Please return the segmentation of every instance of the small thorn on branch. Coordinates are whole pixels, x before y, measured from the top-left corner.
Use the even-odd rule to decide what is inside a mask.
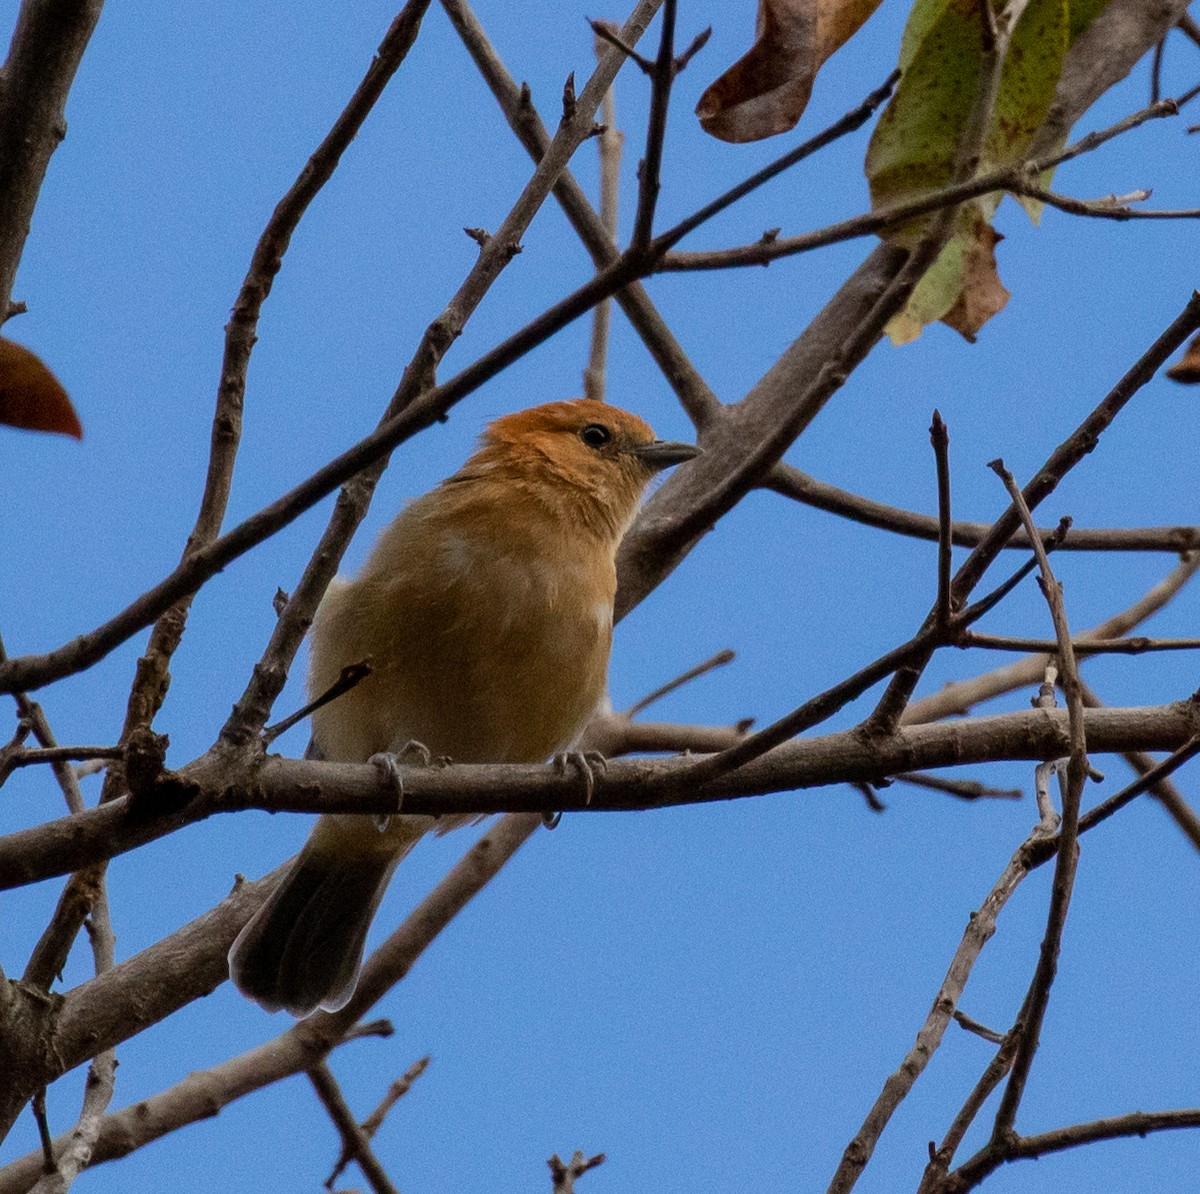
[[[487,246],[491,239],[491,234],[481,227],[464,227],[463,230],[466,235],[478,244],[481,249]]]

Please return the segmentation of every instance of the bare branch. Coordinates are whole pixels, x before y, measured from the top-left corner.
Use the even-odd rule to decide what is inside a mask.
[[[995,930],[997,917],[1013,893],[1034,866],[1030,854],[1033,838],[1028,838],[1017,850],[978,910],[973,913],[914,1045],[895,1072],[891,1074],[858,1131],[848,1145],[828,1187],[828,1194],[848,1194],[869,1161],[876,1145],[893,1113],[909,1092],[938,1048],[951,1021],[975,962]]]
[[[1062,757],[1068,750],[1066,714],[1061,711],[1026,710],[959,723],[912,726],[885,737],[867,738],[856,730],[789,741],[698,789],[692,777],[697,762],[687,758],[613,760],[590,801],[586,802],[575,778],[542,765],[401,766],[407,813],[436,816],[466,813],[633,810],[669,807],[853,782],[878,782],[897,773],[1000,760],[1037,760]],[[126,851],[213,815],[258,808],[268,811],[387,813],[395,810],[395,790],[376,767],[269,757],[239,784],[218,763],[206,758],[185,769],[188,800],[181,809],[131,818],[127,799],[0,837],[0,891],[35,882]],[[1087,737],[1095,753],[1176,749],[1195,734],[1198,714],[1190,701],[1152,707],[1090,710],[1086,716]]]
[[[881,232],[919,217],[995,192],[1026,193],[1037,186],[1030,181],[1064,162],[1094,151],[1113,138],[1122,136],[1150,120],[1178,115],[1180,100],[1160,100],[1104,129],[1088,134],[1064,150],[960,180],[920,197],[889,205],[799,236],[762,238],[735,248],[691,253],[674,251],[663,258],[657,268],[660,273],[765,266],[773,261]],[[1166,218],[1194,218],[1190,211],[1165,213]],[[676,244],[684,233],[673,233],[664,234]],[[1083,215],[1098,214],[1084,205]],[[1132,218],[1118,215],[1109,218]]]
[[[917,724],[966,713],[981,702],[1037,683],[1045,668],[1046,656],[1037,655],[968,680],[949,684],[938,692],[910,703],[902,718],[902,724]],[[1119,636],[1132,629],[1168,604],[1200,567],[1200,554],[1183,561],[1166,577],[1130,606],[1076,638],[1076,644],[1082,644],[1094,638],[1105,639]]]
[[[703,427],[720,410],[720,404],[672,334],[641,285],[633,281],[614,296],[697,427]],[[505,68],[466,0],[442,0],[442,5],[518,139],[536,162],[545,154],[550,138],[529,101],[528,88],[519,88]],[[564,169],[553,192],[597,267],[606,268],[620,255],[612,236],[568,171]]]
[[[1144,636],[1114,639],[1072,638],[1071,645],[1076,655],[1112,654],[1133,655],[1166,651],[1200,649],[1200,639],[1155,639]],[[958,646],[1017,652],[1055,652],[1058,646],[1054,641],[982,634],[974,631],[967,631]]]
[[[427,1055],[417,1061],[398,1079],[391,1083],[385,1096],[368,1117],[362,1121],[361,1130],[368,1140],[372,1139],[383,1123],[390,1110],[404,1097],[428,1066],[431,1058]],[[327,1189],[332,1190],[338,1178],[352,1159],[350,1151],[345,1145],[338,1160],[325,1183]]]
[[[1031,1159],[1088,1143],[1134,1136],[1143,1137],[1152,1132],[1200,1127],[1200,1108],[1157,1112],[1134,1112],[1126,1115],[1079,1124],[1028,1137],[1013,1136],[1002,1151],[987,1146],[952,1174],[938,1187],[947,1194],[962,1194],[975,1187],[990,1173],[1008,1160]]]
[[[652,88],[645,151],[639,166],[639,191],[630,251],[641,253],[648,249],[652,235],[654,215],[660,188],[660,174],[668,108],[675,72],[674,38],[676,19],[676,0],[665,0],[662,10],[659,48],[652,75]]]
[[[0,96],[0,325],[14,312],[10,302],[12,288],[38,196],[51,157],[66,134],[65,107],[71,84],[102,9],[102,0],[22,0],[3,73],[4,84]]]
[[[919,539],[937,542],[939,534],[938,519],[874,501],[818,480],[787,464],[780,463],[764,478],[763,487],[812,507],[870,526]],[[1200,546],[1200,526],[1170,526],[1135,528],[1081,528],[1073,526],[1069,537],[1060,545],[1059,550],[1076,551],[1162,551],[1177,554]],[[952,524],[951,541],[958,546],[975,547],[989,530],[990,524],[955,520]],[[1023,531],[1018,531],[1005,545],[1006,549],[1028,550],[1029,542]],[[1049,529],[1039,527],[1038,534],[1044,541],[1055,533]]]
[[[943,629],[949,624],[953,611],[950,598],[952,551],[951,531],[952,525],[952,515],[950,499],[949,442],[948,432],[939,412],[935,410],[930,431],[931,440],[935,454],[939,517],[937,588],[935,622]]]
[[[616,110],[613,90],[610,86],[604,96],[601,111],[603,129],[598,138],[598,148],[600,168],[600,219],[609,238],[615,241],[617,226],[621,154],[624,138],[616,127]],[[593,325],[588,364],[584,372],[584,396],[604,401],[606,388],[605,377],[612,299],[605,299],[598,304],[593,313]],[[596,50],[600,52],[601,40],[598,35]],[[592,22],[594,29],[598,23]]]
[[[399,1194],[372,1150],[369,1138],[352,1113],[331,1070],[325,1061],[320,1061],[308,1071],[308,1075],[321,1101],[342,1138],[344,1152],[350,1154],[359,1166],[375,1194]]]
[[[574,1194],[574,1181],[583,1174],[606,1161],[606,1155],[602,1153],[585,1159],[583,1152],[577,1150],[573,1155],[570,1162],[564,1163],[556,1153],[548,1161],[553,1183],[553,1194]]]
[[[1078,857],[1079,808],[1089,769],[1081,685],[1059,582],[1054,578],[1045,549],[1037,538],[1029,508],[1012,475],[998,459],[989,465],[1001,478],[1031,541],[1038,562],[1042,587],[1054,624],[1063,690],[1067,698],[1070,751],[1063,794],[1059,843],[1046,927],[1036,968],[1014,1029],[1016,1040],[1008,1081],[995,1118],[993,1139],[1001,1140],[1010,1136],[1039,1041],[1039,1037],[1058,965],[1062,934],[1070,903]]]

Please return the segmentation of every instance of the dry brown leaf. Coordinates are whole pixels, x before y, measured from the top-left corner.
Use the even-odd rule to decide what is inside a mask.
[[[959,332],[970,342],[974,342],[978,331],[1007,304],[1010,294],[999,278],[994,251],[995,245],[1004,238],[978,215],[972,228],[960,234],[966,237],[963,247],[963,275],[962,288],[953,306],[942,317],[942,321]]]
[[[747,142],[775,135],[793,129],[807,104],[817,70],[868,18],[881,0],[759,0],[755,43],[748,52],[707,88],[695,109],[704,130],[728,142]]]
[[[1200,334],[1190,342],[1183,358],[1175,365],[1166,371],[1166,376],[1171,379],[1184,384],[1200,384]]]
[[[82,426],[65,390],[41,359],[28,349],[8,339],[0,338],[0,424],[31,430],[59,433],[82,439]]]

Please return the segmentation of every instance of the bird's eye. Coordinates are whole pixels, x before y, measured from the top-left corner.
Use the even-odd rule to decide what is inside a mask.
[[[608,444],[612,439],[612,432],[606,427],[600,424],[591,424],[584,427],[580,433],[580,437],[587,446],[598,449]]]

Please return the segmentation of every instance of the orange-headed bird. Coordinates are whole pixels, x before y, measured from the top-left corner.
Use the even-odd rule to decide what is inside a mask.
[[[478,450],[458,472],[406,507],[382,534],[357,579],[332,584],[313,622],[309,687],[314,698],[328,690],[346,665],[369,659],[372,673],[357,686],[313,713],[313,755],[330,761],[364,762],[415,743],[459,763],[538,762],[570,746],[605,696],[612,633],[616,550],[654,473],[697,454],[690,445],[658,441],[643,419],[598,401],[582,399],[547,404],[497,419],[487,428]],[[231,977],[240,990],[270,1011],[285,1008],[296,1016],[343,1007],[354,991],[368,927],[396,865],[436,820],[428,816],[396,815],[382,824],[370,815],[322,815],[286,877],[239,935],[230,952]],[[471,818],[443,818],[438,829],[454,828]]]

